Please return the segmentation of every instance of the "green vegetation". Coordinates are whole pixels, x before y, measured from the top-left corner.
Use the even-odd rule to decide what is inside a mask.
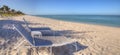
[[[12,9],[5,5],[4,4],[1,8],[0,6],[0,16],[2,17],[15,16],[24,15],[24,13],[20,11],[15,11],[17,10]]]

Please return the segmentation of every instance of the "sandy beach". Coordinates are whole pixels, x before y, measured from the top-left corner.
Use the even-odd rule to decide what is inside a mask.
[[[79,51],[75,52],[72,51],[73,48],[70,49],[65,46],[56,48],[53,48],[53,54],[56,55],[120,55],[120,28],[118,27],[110,27],[97,25],[87,24],[81,23],[77,23],[65,21],[55,20],[47,18],[39,17],[32,16],[26,15],[22,16],[14,17],[10,18],[11,19],[16,20],[23,21],[23,17],[24,18],[29,22],[32,23],[36,23],[34,24],[29,25],[32,27],[41,27],[46,26],[44,27],[49,27],[53,30],[69,30],[75,32],[70,34],[68,33],[64,35],[66,36],[70,36],[70,37],[75,39],[79,42],[78,43],[84,46],[88,46],[87,47],[83,49],[81,47]],[[40,49],[35,50],[35,51],[39,51],[39,55],[49,55],[49,51],[45,48],[41,48],[43,49],[38,50]],[[27,53],[30,51],[32,52],[31,50],[27,49],[23,49],[21,50],[22,54],[23,55],[28,55],[26,54],[30,55]],[[6,18],[0,18],[0,20],[6,20]],[[13,51],[11,51],[11,53],[16,53]],[[34,52],[33,50],[34,55],[35,54]]]

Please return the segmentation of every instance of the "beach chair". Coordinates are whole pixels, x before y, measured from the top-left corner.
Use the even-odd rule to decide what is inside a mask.
[[[54,36],[43,36],[38,38],[36,37],[33,38],[30,32],[29,32],[20,24],[16,24],[12,26],[15,27],[12,29],[15,29],[22,37],[23,35],[23,37],[25,40],[26,41],[30,44],[30,47],[51,47],[50,49],[51,51],[49,52],[52,52],[52,47],[63,46],[63,45],[70,44],[77,41],[75,41],[75,40],[67,38],[63,36],[56,36],[58,37]],[[19,44],[19,46],[20,46],[20,45]],[[17,47],[16,46],[16,48],[17,48]]]
[[[41,27],[37,28],[39,27],[35,28],[29,27],[28,23],[25,19],[24,17],[23,20],[25,24],[25,29],[33,35],[31,36],[39,36],[39,37],[43,35],[44,36],[54,36],[52,35],[56,36],[54,35],[59,35],[61,34],[57,32],[53,30],[52,30],[48,27]]]

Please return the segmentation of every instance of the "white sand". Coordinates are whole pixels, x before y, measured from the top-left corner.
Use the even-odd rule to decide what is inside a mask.
[[[54,30],[71,30],[75,32],[79,32],[80,33],[68,34],[73,37],[71,38],[74,38],[81,44],[85,46],[89,46],[87,48],[79,50],[80,51],[75,52],[71,52],[71,50],[66,48],[66,46],[61,47],[57,48],[55,48],[53,49],[53,53],[56,55],[73,55],[71,54],[78,55],[120,55],[120,28],[116,27],[111,27],[96,25],[89,24],[77,23],[62,21],[45,18],[32,16],[25,15],[25,16],[14,17],[13,19],[18,20],[24,21],[22,19],[23,17],[28,21],[33,23],[42,24],[42,26],[44,26],[52,28]],[[21,54],[26,55],[24,54],[28,55],[24,52],[32,52],[38,51],[39,53],[37,54],[42,55],[49,55],[49,51],[45,48],[42,49],[44,50],[39,50],[39,49],[32,51],[34,50],[30,50],[28,51],[28,49],[23,51],[24,53]],[[41,27],[41,25],[29,25],[32,27]],[[0,18],[1,21],[3,19],[1,18]],[[30,55],[30,54],[31,53],[27,54]],[[72,47],[71,49],[73,49]],[[67,37],[67,34],[66,35]]]

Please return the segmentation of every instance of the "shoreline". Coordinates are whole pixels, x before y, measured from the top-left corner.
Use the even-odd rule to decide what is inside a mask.
[[[120,28],[120,26],[112,25],[101,24],[97,24],[93,23],[82,22],[70,21],[57,19],[49,18],[45,17],[35,16],[36,17],[40,17],[41,18],[54,20],[67,22],[76,23],[82,24],[95,25],[100,26],[111,27],[116,28]],[[33,14],[32,16],[34,16]],[[30,14],[30,16],[31,16],[31,15]]]
[[[54,18],[40,17],[40,16],[35,16],[35,17],[43,18],[43,19],[51,19],[51,20],[62,21],[64,22],[76,23],[76,24],[86,24],[86,25],[93,25],[93,26],[95,25],[95,26],[112,27],[112,28],[120,28],[120,26],[111,26],[111,25],[104,25],[104,24],[94,24],[95,23],[75,22],[75,21],[67,21],[67,20],[53,19]],[[34,16],[33,14],[32,16]],[[31,16],[31,15],[30,15]]]

